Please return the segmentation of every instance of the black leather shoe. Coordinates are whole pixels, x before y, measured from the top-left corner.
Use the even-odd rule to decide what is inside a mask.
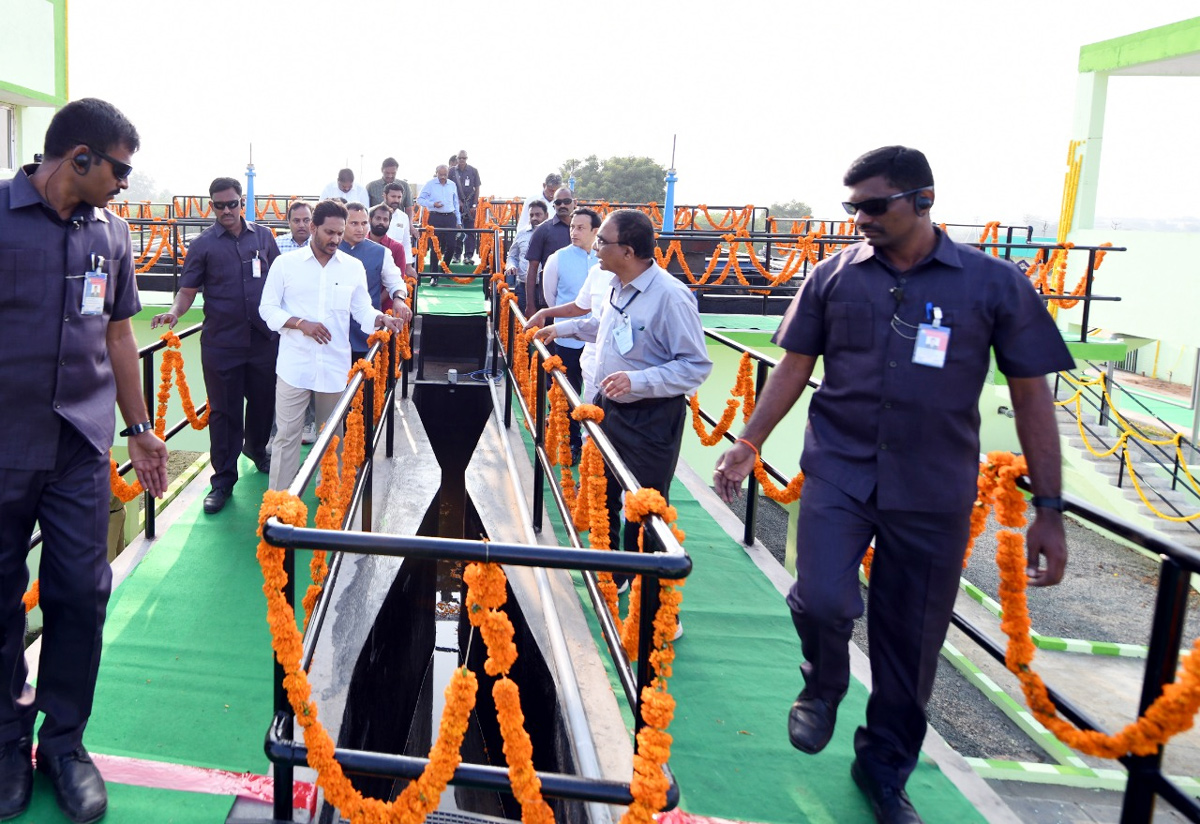
[[[788,732],[790,741],[794,747],[809,754],[816,754],[823,750],[831,740],[835,726],[837,709],[840,700],[828,700],[808,696],[805,692],[801,692],[792,706],[788,718]]]
[[[923,824],[923,821],[916,811],[903,788],[878,783],[860,764],[856,758],[851,767],[851,775],[856,784],[870,802],[878,824]]]
[[[248,452],[243,450],[242,454],[252,461],[260,473],[265,474],[269,474],[270,468],[270,455],[255,456]]]
[[[33,766],[31,757],[32,743],[30,735],[0,745],[0,820],[7,820],[22,814],[30,804],[33,773]]]
[[[37,770],[47,776],[52,783],[57,803],[67,817],[77,824],[89,824],[103,818],[107,807],[107,794],[105,785],[99,771],[84,748],[80,747],[73,751],[59,756],[38,756]]]
[[[206,514],[214,514],[220,511],[224,506],[231,494],[230,490],[222,488],[214,488],[204,499],[203,507]]]

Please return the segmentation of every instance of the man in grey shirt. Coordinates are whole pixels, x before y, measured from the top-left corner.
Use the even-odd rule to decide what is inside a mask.
[[[687,396],[694,394],[712,370],[695,297],[682,283],[658,266],[654,260],[655,234],[648,216],[635,210],[625,209],[613,211],[601,226],[595,242],[600,268],[613,274],[608,298],[611,308],[601,316],[560,320],[536,333],[546,343],[560,336],[597,343],[597,394],[594,401],[605,413],[601,427],[641,485],[658,490],[669,501],[669,490],[678,460],[687,411]],[[608,502],[611,534],[615,535],[620,524],[620,484],[608,473]],[[626,524],[623,550],[637,552],[637,524]]]
[[[518,302],[518,307],[525,308],[525,284],[528,268],[526,254],[533,231],[545,220],[548,214],[548,206],[542,200],[534,200],[528,205],[529,227],[518,232],[508,251],[506,259],[505,280],[510,287],[514,287]]]

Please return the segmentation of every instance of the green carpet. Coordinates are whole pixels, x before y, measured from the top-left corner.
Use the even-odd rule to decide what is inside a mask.
[[[109,606],[104,649],[93,712],[84,743],[96,752],[238,771],[264,772],[268,766],[262,743],[272,715],[272,662],[260,568],[255,556],[257,516],[267,479],[242,457],[239,483],[225,508],[215,516],[204,515],[200,498],[194,501],[114,593]],[[299,591],[306,587],[308,553],[297,553]],[[310,525],[316,509],[310,499]]]
[[[429,269],[421,275],[418,298],[418,310],[422,313],[445,315],[481,315],[486,312],[488,304],[482,290],[482,279],[476,278],[471,284],[459,284],[443,273],[439,275],[439,284],[435,287],[429,283]],[[464,264],[455,264],[450,267],[453,272],[460,275],[471,274],[475,268]]]
[[[108,824],[212,824],[224,820],[233,802],[232,796],[155,789],[108,783],[108,811],[103,821]],[[47,782],[39,776],[35,776],[33,797],[29,809],[22,815],[12,820],[21,824],[61,824],[67,820],[56,804],[52,790]]]

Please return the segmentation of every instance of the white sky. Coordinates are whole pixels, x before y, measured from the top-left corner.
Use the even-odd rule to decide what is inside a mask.
[[[569,157],[645,155],[668,165],[673,134],[679,134],[677,202],[727,205],[805,199],[821,217],[840,214],[841,176],[852,158],[879,145],[902,143],[925,151],[936,175],[938,220],[1020,222],[1026,213],[1057,217],[1071,131],[1080,46],[1195,16],[1196,0],[1010,0],[1001,4],[940,0],[739,2],[632,0],[551,3],[267,0],[204,4],[138,0],[74,0],[70,5],[70,96],[108,98],[133,120],[143,139],[135,165],[173,193],[201,194],[216,175],[243,177],[252,142],[259,194],[316,194],[344,164],[374,180],[383,156],[398,157],[401,175],[420,185],[450,153],[465,148],[481,174],[484,195],[527,196],[539,190],[541,179]],[[1098,206],[1099,215],[1166,219],[1200,214],[1200,169],[1192,139],[1200,130],[1200,78],[1112,78]]]

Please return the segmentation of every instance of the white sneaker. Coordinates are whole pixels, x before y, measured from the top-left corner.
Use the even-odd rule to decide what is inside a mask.
[[[317,433],[315,423],[311,423],[306,425],[305,425],[302,431],[301,443],[307,445],[315,443],[317,437]]]

